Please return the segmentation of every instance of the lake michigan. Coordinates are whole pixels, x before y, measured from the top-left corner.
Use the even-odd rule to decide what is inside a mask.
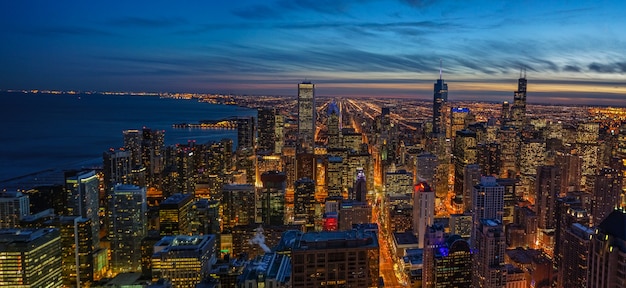
[[[119,148],[123,146],[122,130],[147,128],[165,130],[165,143],[169,145],[195,140],[199,143],[215,141],[225,138],[231,138],[236,143],[237,134],[235,130],[174,129],[171,124],[180,123],[196,123],[202,120],[215,120],[238,116],[256,116],[256,110],[229,105],[222,105],[197,102],[197,99],[187,100],[161,98],[154,96],[129,96],[93,94],[83,95],[0,92],[1,107],[0,114],[0,182],[31,173],[48,169],[67,169],[90,165],[102,165],[102,153],[111,148]]]

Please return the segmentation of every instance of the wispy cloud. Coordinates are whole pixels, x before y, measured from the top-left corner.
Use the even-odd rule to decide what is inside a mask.
[[[182,25],[188,22],[183,18],[157,18],[135,17],[126,17],[115,19],[110,21],[110,24],[121,27],[129,28],[129,27],[152,28],[157,28],[170,27]]]
[[[116,34],[109,31],[95,28],[84,27],[70,26],[58,26],[56,27],[46,27],[28,28],[20,30],[22,33],[31,35],[40,36],[50,37],[59,36],[95,36],[93,35],[102,36],[112,36]]]

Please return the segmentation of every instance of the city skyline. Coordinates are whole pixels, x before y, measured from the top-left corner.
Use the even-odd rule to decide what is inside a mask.
[[[623,79],[626,72],[626,60],[622,54],[626,38],[618,31],[625,20],[619,15],[624,5],[616,0],[596,3],[486,2],[422,1],[408,0],[386,1],[287,1],[279,0],[270,2],[256,1],[221,3],[195,1],[180,5],[165,2],[99,3],[30,1],[26,2],[4,1],[1,36],[6,40],[1,48],[0,89],[30,89],[225,93],[263,95],[294,95],[293,83],[309,80],[316,83],[318,96],[412,97],[426,100],[432,97],[432,81],[438,77],[439,61],[443,61],[443,77],[450,86],[450,100],[509,101],[521,68],[527,70],[529,103],[622,105],[626,91]]]

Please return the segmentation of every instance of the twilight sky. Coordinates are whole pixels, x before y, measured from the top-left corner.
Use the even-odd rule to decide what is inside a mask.
[[[295,95],[298,82],[306,79],[316,83],[316,94],[326,96],[400,96],[431,99],[434,80],[439,76],[439,58],[443,61],[443,75],[449,85],[450,101],[471,99],[491,101],[511,100],[521,66],[527,69],[529,102],[626,105],[626,5],[623,0],[605,1],[530,1],[345,0],[129,1],[0,1],[0,89],[45,89],[113,91],[194,92]]]

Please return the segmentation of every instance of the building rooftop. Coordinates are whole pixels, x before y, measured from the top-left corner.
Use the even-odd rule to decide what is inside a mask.
[[[411,231],[408,231],[404,232],[394,232],[393,235],[395,243],[399,245],[405,245],[418,244],[418,240],[416,236]]]
[[[6,228],[4,229],[0,229],[0,245],[2,244],[13,243],[17,242],[26,243],[30,242],[56,231],[56,229],[50,228],[45,228],[41,229],[35,228],[26,228],[22,229],[16,228]]]
[[[187,199],[189,199],[193,198],[193,195],[191,194],[185,194],[177,193],[170,196],[162,202],[161,201],[161,205],[176,204],[178,204]]]
[[[621,210],[614,210],[600,223],[598,227],[603,233],[611,235],[626,242],[626,210]]]

